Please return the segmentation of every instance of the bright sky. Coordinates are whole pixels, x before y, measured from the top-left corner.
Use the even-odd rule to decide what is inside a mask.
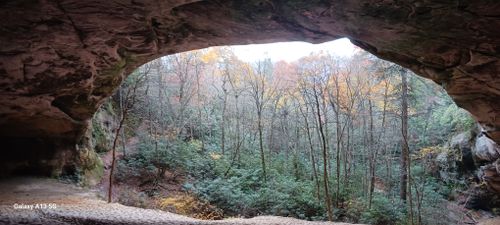
[[[267,58],[271,58],[272,61],[276,61],[283,60],[289,62],[294,61],[300,58],[308,55],[312,52],[326,51],[331,53],[331,54],[343,57],[348,57],[353,55],[358,47],[355,46],[346,38],[336,40],[319,44],[313,44],[302,42],[282,42],[266,44],[237,45],[232,47],[235,53],[242,61],[253,62]]]

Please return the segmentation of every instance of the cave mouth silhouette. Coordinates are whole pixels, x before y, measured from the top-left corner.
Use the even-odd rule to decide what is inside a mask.
[[[12,171],[27,165],[36,165],[37,169],[28,169],[24,171],[50,171],[60,173],[79,164],[77,155],[85,151],[86,134],[90,119],[104,100],[112,94],[127,74],[147,62],[165,55],[212,46],[290,41],[302,41],[318,43],[346,37],[353,43],[378,57],[398,64],[441,85],[459,106],[469,111],[482,126],[483,133],[496,142],[500,143],[500,81],[498,77],[500,65],[500,37],[498,32],[500,3],[486,0],[474,1],[404,2],[360,0],[350,1],[258,1],[199,1],[195,0],[145,1],[51,1],[9,0],[1,3],[0,68],[0,139],[8,143],[3,151],[8,157],[2,157],[2,171]]]

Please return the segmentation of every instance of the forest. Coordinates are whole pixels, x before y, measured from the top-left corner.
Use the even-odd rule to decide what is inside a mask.
[[[317,52],[293,62],[273,61],[267,58],[254,62],[240,60],[230,47],[213,47],[163,57],[143,65],[129,76],[111,99],[107,100],[93,119],[92,133],[96,148],[106,165],[105,178],[101,183],[103,193],[109,201],[135,206],[160,209],[205,219],[220,219],[230,217],[251,217],[259,215],[277,215],[309,220],[340,221],[373,224],[455,224],[463,218],[450,215],[446,208],[458,198],[469,182],[457,172],[456,158],[462,156],[451,149],[450,141],[455,135],[477,129],[474,121],[468,113],[457,106],[440,86],[429,80],[415,75],[409,70],[359,50],[352,57],[340,57],[327,52]]]

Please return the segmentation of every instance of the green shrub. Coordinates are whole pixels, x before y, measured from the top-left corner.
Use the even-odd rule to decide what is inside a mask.
[[[261,169],[235,169],[233,176],[226,179],[222,178],[218,178],[211,180],[206,180],[199,182],[194,185],[187,185],[188,188],[204,199],[224,210],[227,215],[240,215],[248,217],[264,214],[284,216],[290,216],[303,219],[324,219],[324,208],[313,195],[315,192],[312,182],[306,181],[296,181],[293,177],[285,176],[275,176],[266,183],[261,182]]]
[[[398,224],[402,222],[405,217],[404,212],[405,206],[400,204],[397,202],[391,201],[383,195],[378,194],[374,194],[371,209],[367,209],[366,211],[361,214],[360,222],[376,225],[389,225]]]

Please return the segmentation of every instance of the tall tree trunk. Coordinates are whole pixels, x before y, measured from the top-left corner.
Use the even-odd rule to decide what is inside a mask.
[[[205,142],[202,134],[205,132],[204,125],[203,127],[202,120],[202,112],[201,107],[202,109],[201,99],[201,95],[200,91],[201,87],[200,82],[200,76],[199,65],[200,64],[196,63],[195,68],[196,79],[197,91],[197,101],[198,105],[197,106],[198,116],[198,120],[199,138],[201,141],[202,146],[201,147],[202,150],[205,151]]]
[[[373,196],[375,180],[375,171],[377,151],[375,146],[374,145],[374,137],[373,139],[374,130],[373,113],[371,97],[369,96],[368,95],[369,113],[369,130],[370,128],[369,135],[369,148],[370,154],[369,152],[370,157],[369,166],[370,177],[369,192],[369,201],[368,208],[371,209],[371,207]]]
[[[316,195],[318,199],[319,202],[320,200],[320,184],[317,172],[316,161],[314,153],[314,149],[312,140],[311,135],[309,124],[307,117],[308,111],[309,111],[307,105],[306,108],[306,112],[305,114],[300,106],[299,109],[301,111],[302,115],[304,118],[305,126],[306,130],[307,138],[309,145],[312,168],[314,181],[315,181],[316,191]]]
[[[112,147],[112,158],[110,172],[109,176],[108,193],[108,202],[109,204],[112,200],[113,179],[115,165],[116,157],[116,149],[119,135],[123,125],[125,118],[125,114],[122,110],[122,114],[120,119],[118,128],[117,128]]]
[[[341,147],[341,128],[340,121],[339,108],[337,105],[337,109],[335,117],[336,119],[336,175],[337,179],[336,186],[336,193],[335,197],[336,201],[336,206],[339,207],[339,203],[340,185],[340,174],[341,166],[340,168],[341,162],[340,163]]]
[[[329,221],[333,221],[333,214],[330,195],[328,185],[329,180],[328,175],[328,163],[327,144],[326,139],[323,128],[320,108],[320,104],[316,87],[313,87],[316,109],[316,114],[317,112],[319,130],[322,144],[323,166],[323,176],[325,196],[325,203],[327,207],[327,212]]]
[[[240,149],[242,144],[241,135],[241,128],[240,121],[241,117],[239,107],[239,99],[238,101],[239,96],[237,93],[235,96],[235,100],[236,118],[236,135],[237,145],[235,149],[235,159],[238,163],[239,165],[240,159]]]
[[[386,80],[383,81],[385,82],[384,93],[383,105],[382,122],[381,126],[382,128],[382,133],[380,137],[379,138],[379,144],[381,144],[383,149],[383,153],[385,157],[384,160],[386,160],[386,177],[385,182],[387,185],[387,192],[386,190],[387,196],[391,193],[392,186],[391,188],[391,186],[390,167],[390,161],[389,163],[390,157],[390,153],[389,156],[387,151],[386,136],[386,122],[387,106],[388,100],[389,82]]]
[[[261,110],[259,110],[258,115],[258,129],[259,139],[260,155],[263,172],[264,183],[265,182],[267,182],[266,166],[265,161],[265,155],[263,143],[263,133],[262,118],[262,114]]]
[[[407,172],[409,157],[409,151],[407,143],[407,139],[408,133],[407,135],[408,125],[408,110],[407,112],[408,107],[407,96],[408,92],[407,73],[405,69],[401,67],[400,71],[402,80],[402,88],[401,101],[402,113],[401,118],[402,128],[401,126],[402,138],[401,144],[402,146],[402,150],[400,158],[401,163],[400,168],[400,198],[404,201],[408,200],[407,199],[408,174]]]
[[[273,150],[277,150],[273,148],[276,146],[275,145],[274,140],[275,136],[274,127],[274,121],[276,120],[276,116],[277,106],[278,100],[275,100],[272,113],[270,122],[269,127],[269,141],[267,145],[269,150],[269,154],[271,155]],[[275,152],[278,153],[279,155],[279,152]],[[281,125],[283,125],[282,123]]]
[[[125,129],[121,129],[121,140],[123,152],[123,158],[126,158],[127,156],[126,148],[126,144]],[[120,110],[123,110],[124,103],[123,94],[121,89],[119,89],[119,93],[120,99],[119,97],[120,105]]]
[[[332,174],[333,172],[332,162],[333,160],[333,154],[329,149],[330,143],[329,139],[328,120],[328,108],[326,97],[326,95],[322,95],[321,98],[321,104],[323,112],[323,118],[322,118],[324,122],[323,121],[324,127],[323,125],[324,135],[325,139],[327,148],[328,149],[327,153],[327,157],[328,163],[329,174]],[[323,92],[326,92],[326,90],[323,90]]]
[[[118,142],[118,138],[123,127],[128,112],[135,103],[136,97],[136,91],[141,80],[149,73],[149,68],[145,73],[141,74],[134,82],[133,86],[128,88],[121,110],[121,115],[117,129],[115,135],[113,142],[112,149],[112,158],[110,172],[109,176],[108,193],[108,202],[109,204],[112,200],[113,178],[116,159],[116,149]]]
[[[340,197],[339,199],[340,193],[340,187],[341,165],[341,157],[342,151],[341,147],[342,137],[342,132],[340,117],[340,105],[339,107],[340,99],[340,92],[339,88],[338,77],[334,77],[334,83],[336,91],[335,96],[330,95],[330,104],[335,113],[336,135],[336,155],[335,153],[336,161],[336,186],[335,201],[336,207],[339,207]]]
[[[346,130],[347,136],[346,140],[347,142],[345,150],[343,156],[344,154],[343,172],[344,170],[344,180],[343,178],[344,186],[348,186],[348,178],[350,175],[350,170],[347,169],[351,167],[347,165],[351,162],[349,155],[351,151],[350,150],[351,129],[351,125],[348,125]],[[350,120],[350,116],[349,115],[346,119]]]
[[[362,134],[362,144],[363,148],[362,161],[362,165],[369,165],[369,149],[367,149],[368,143],[367,123],[367,119],[366,116],[362,116],[362,120],[363,120],[361,132]],[[363,188],[363,195],[368,197],[367,195],[369,191],[369,168],[365,166],[361,167],[364,173],[362,184]],[[362,106],[362,112],[365,112],[365,104],[363,101]]]
[[[225,133],[226,119],[227,101],[227,90],[225,86],[226,82],[227,81],[223,81],[223,95],[224,93],[223,100],[223,104],[221,128],[221,153],[223,157],[225,153]]]

